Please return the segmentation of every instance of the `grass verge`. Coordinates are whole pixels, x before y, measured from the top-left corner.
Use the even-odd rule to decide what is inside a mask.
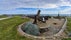
[[[67,28],[65,32],[68,34],[70,31],[71,33],[71,18],[69,17],[66,19],[68,20],[67,23]],[[61,40],[71,40],[71,38],[64,38]]]
[[[24,37],[19,36],[17,33],[17,26],[22,23],[30,20],[28,19],[21,19],[23,18],[16,16],[18,17],[14,17],[10,19],[2,20],[0,22],[0,40],[32,40]]]

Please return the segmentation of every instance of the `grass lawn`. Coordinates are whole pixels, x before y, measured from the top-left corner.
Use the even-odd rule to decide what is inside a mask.
[[[67,31],[66,29],[67,32],[71,32],[71,18],[67,18],[68,22],[67,20]],[[71,40],[71,38],[69,38],[65,39],[67,38],[63,39],[64,40]]]
[[[68,25],[67,30],[69,32],[71,32],[71,18],[68,18],[68,20],[67,27]]]
[[[61,39],[64,40],[71,40],[71,38],[63,38],[65,39]]]
[[[23,19],[19,17],[14,17],[10,19],[2,20],[0,22],[0,40],[32,40],[24,37],[19,36],[17,33],[17,26],[22,23],[30,20],[28,19]]]

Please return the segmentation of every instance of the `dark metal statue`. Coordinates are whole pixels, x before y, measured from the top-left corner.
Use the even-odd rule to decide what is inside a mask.
[[[44,17],[40,18],[40,14],[41,10],[38,10],[37,15],[35,15],[35,18],[33,24],[37,24],[37,21],[41,21],[41,22],[45,23],[45,18]]]
[[[39,17],[41,11],[39,9],[38,12],[36,16],[35,17],[33,24],[37,24],[37,21]]]
[[[59,14],[58,12],[58,19],[62,19],[61,18]]]

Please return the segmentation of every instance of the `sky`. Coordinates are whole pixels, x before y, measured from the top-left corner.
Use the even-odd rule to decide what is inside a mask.
[[[59,14],[57,13],[64,14],[71,14],[71,0],[0,0],[0,14],[36,14],[39,9],[41,10],[41,14]]]

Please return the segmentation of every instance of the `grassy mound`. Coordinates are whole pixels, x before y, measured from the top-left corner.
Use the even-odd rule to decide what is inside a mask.
[[[0,22],[0,40],[31,40],[24,37],[19,36],[17,33],[17,26],[22,23],[30,20],[28,19],[23,19],[20,17],[17,16],[10,19],[2,20]]]

